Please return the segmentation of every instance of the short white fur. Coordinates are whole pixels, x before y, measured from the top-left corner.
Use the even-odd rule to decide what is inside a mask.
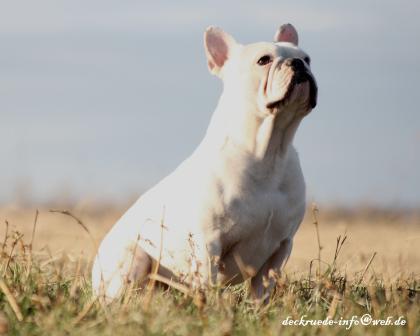
[[[311,109],[308,105],[310,85],[306,82],[297,85],[284,101],[274,108],[267,108],[268,100],[282,99],[290,85],[294,70],[282,63],[288,58],[307,58],[306,53],[297,46],[298,38],[295,27],[284,24],[275,35],[275,41],[241,45],[219,28],[211,27],[204,33],[205,48],[210,71],[223,80],[224,89],[205,136],[196,150],[178,168],[139,198],[113,227],[101,243],[92,269],[92,284],[94,292],[111,300],[120,295],[126,283],[133,281],[144,284],[151,269],[151,259],[158,260],[161,252],[159,272],[165,276],[188,282],[195,286],[204,286],[210,282],[239,283],[250,276],[253,295],[260,300],[270,293],[273,282],[269,275],[270,270],[279,271],[289,256],[294,236],[303,218],[305,210],[305,185],[297,153],[292,144],[294,134],[301,120]],[[259,66],[258,59],[265,54],[271,55],[271,63]],[[263,277],[269,278],[269,286],[264,286]],[[307,71],[312,75],[308,64]]]

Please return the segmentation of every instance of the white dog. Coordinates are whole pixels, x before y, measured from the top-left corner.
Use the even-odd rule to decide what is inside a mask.
[[[95,293],[104,295],[108,300],[119,296],[127,283],[135,281],[143,285],[151,271],[153,261],[158,261],[161,275],[200,286],[215,282],[235,284],[251,277],[251,289],[257,299],[270,292],[273,281],[268,275],[270,270],[279,270],[287,259],[291,251],[293,238],[303,218],[305,209],[305,186],[297,154],[291,143],[300,121],[316,106],[317,88],[309,66],[310,60],[307,54],[298,47],[298,36],[294,26],[287,24],[280,27],[275,36],[275,41],[243,45],[236,42],[233,37],[216,27],[208,27],[203,38],[210,72],[223,79],[224,89],[205,136],[198,148],[177,169],[142,196],[113,227],[101,243],[92,271],[92,283]]]

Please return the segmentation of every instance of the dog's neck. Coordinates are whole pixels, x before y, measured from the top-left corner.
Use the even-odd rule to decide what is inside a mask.
[[[250,104],[245,101],[240,99],[235,101],[223,93],[213,115],[205,137],[202,142],[216,149],[220,149],[229,142],[252,155],[256,160],[263,161],[271,161],[275,159],[286,155],[289,148],[292,144],[295,133],[302,118],[293,108],[293,106],[288,107],[286,111],[281,111],[270,114],[261,115],[258,111],[257,104]]]

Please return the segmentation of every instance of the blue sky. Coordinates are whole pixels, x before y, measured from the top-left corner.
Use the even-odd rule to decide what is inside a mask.
[[[355,205],[365,203],[381,205],[420,206],[420,115],[419,111],[420,5],[414,1],[354,1],[350,2],[302,1],[246,1],[172,2],[51,0],[26,1],[6,0],[0,6],[0,185],[0,202],[13,201],[20,191],[36,201],[46,201],[63,192],[78,200],[88,198],[118,200],[141,193],[171,171],[194,149],[202,137],[221,90],[221,83],[208,73],[202,43],[203,32],[208,25],[217,25],[229,32],[240,42],[245,43],[271,39],[279,24],[292,22],[299,30],[301,46],[311,55],[313,71],[317,77],[319,88],[319,105],[303,122],[295,140],[307,182],[309,200],[327,204]]]

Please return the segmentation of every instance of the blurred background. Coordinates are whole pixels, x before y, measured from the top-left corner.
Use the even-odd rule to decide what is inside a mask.
[[[319,105],[303,122],[295,140],[308,186],[308,200],[322,204],[350,207],[364,205],[399,208],[417,208],[420,204],[420,117],[419,104],[420,46],[420,4],[415,1],[354,1],[350,2],[312,1],[289,2],[277,1],[210,1],[206,2],[73,0],[69,1],[46,0],[30,1],[1,1],[0,9],[0,203],[24,202],[43,203],[63,198],[69,201],[86,200],[121,202],[140,194],[170,172],[193,151],[202,138],[222,88],[219,80],[208,73],[202,42],[203,32],[208,25],[219,25],[242,43],[270,40],[280,23],[292,22],[300,32],[300,44],[312,57],[312,67],[319,84]]]

